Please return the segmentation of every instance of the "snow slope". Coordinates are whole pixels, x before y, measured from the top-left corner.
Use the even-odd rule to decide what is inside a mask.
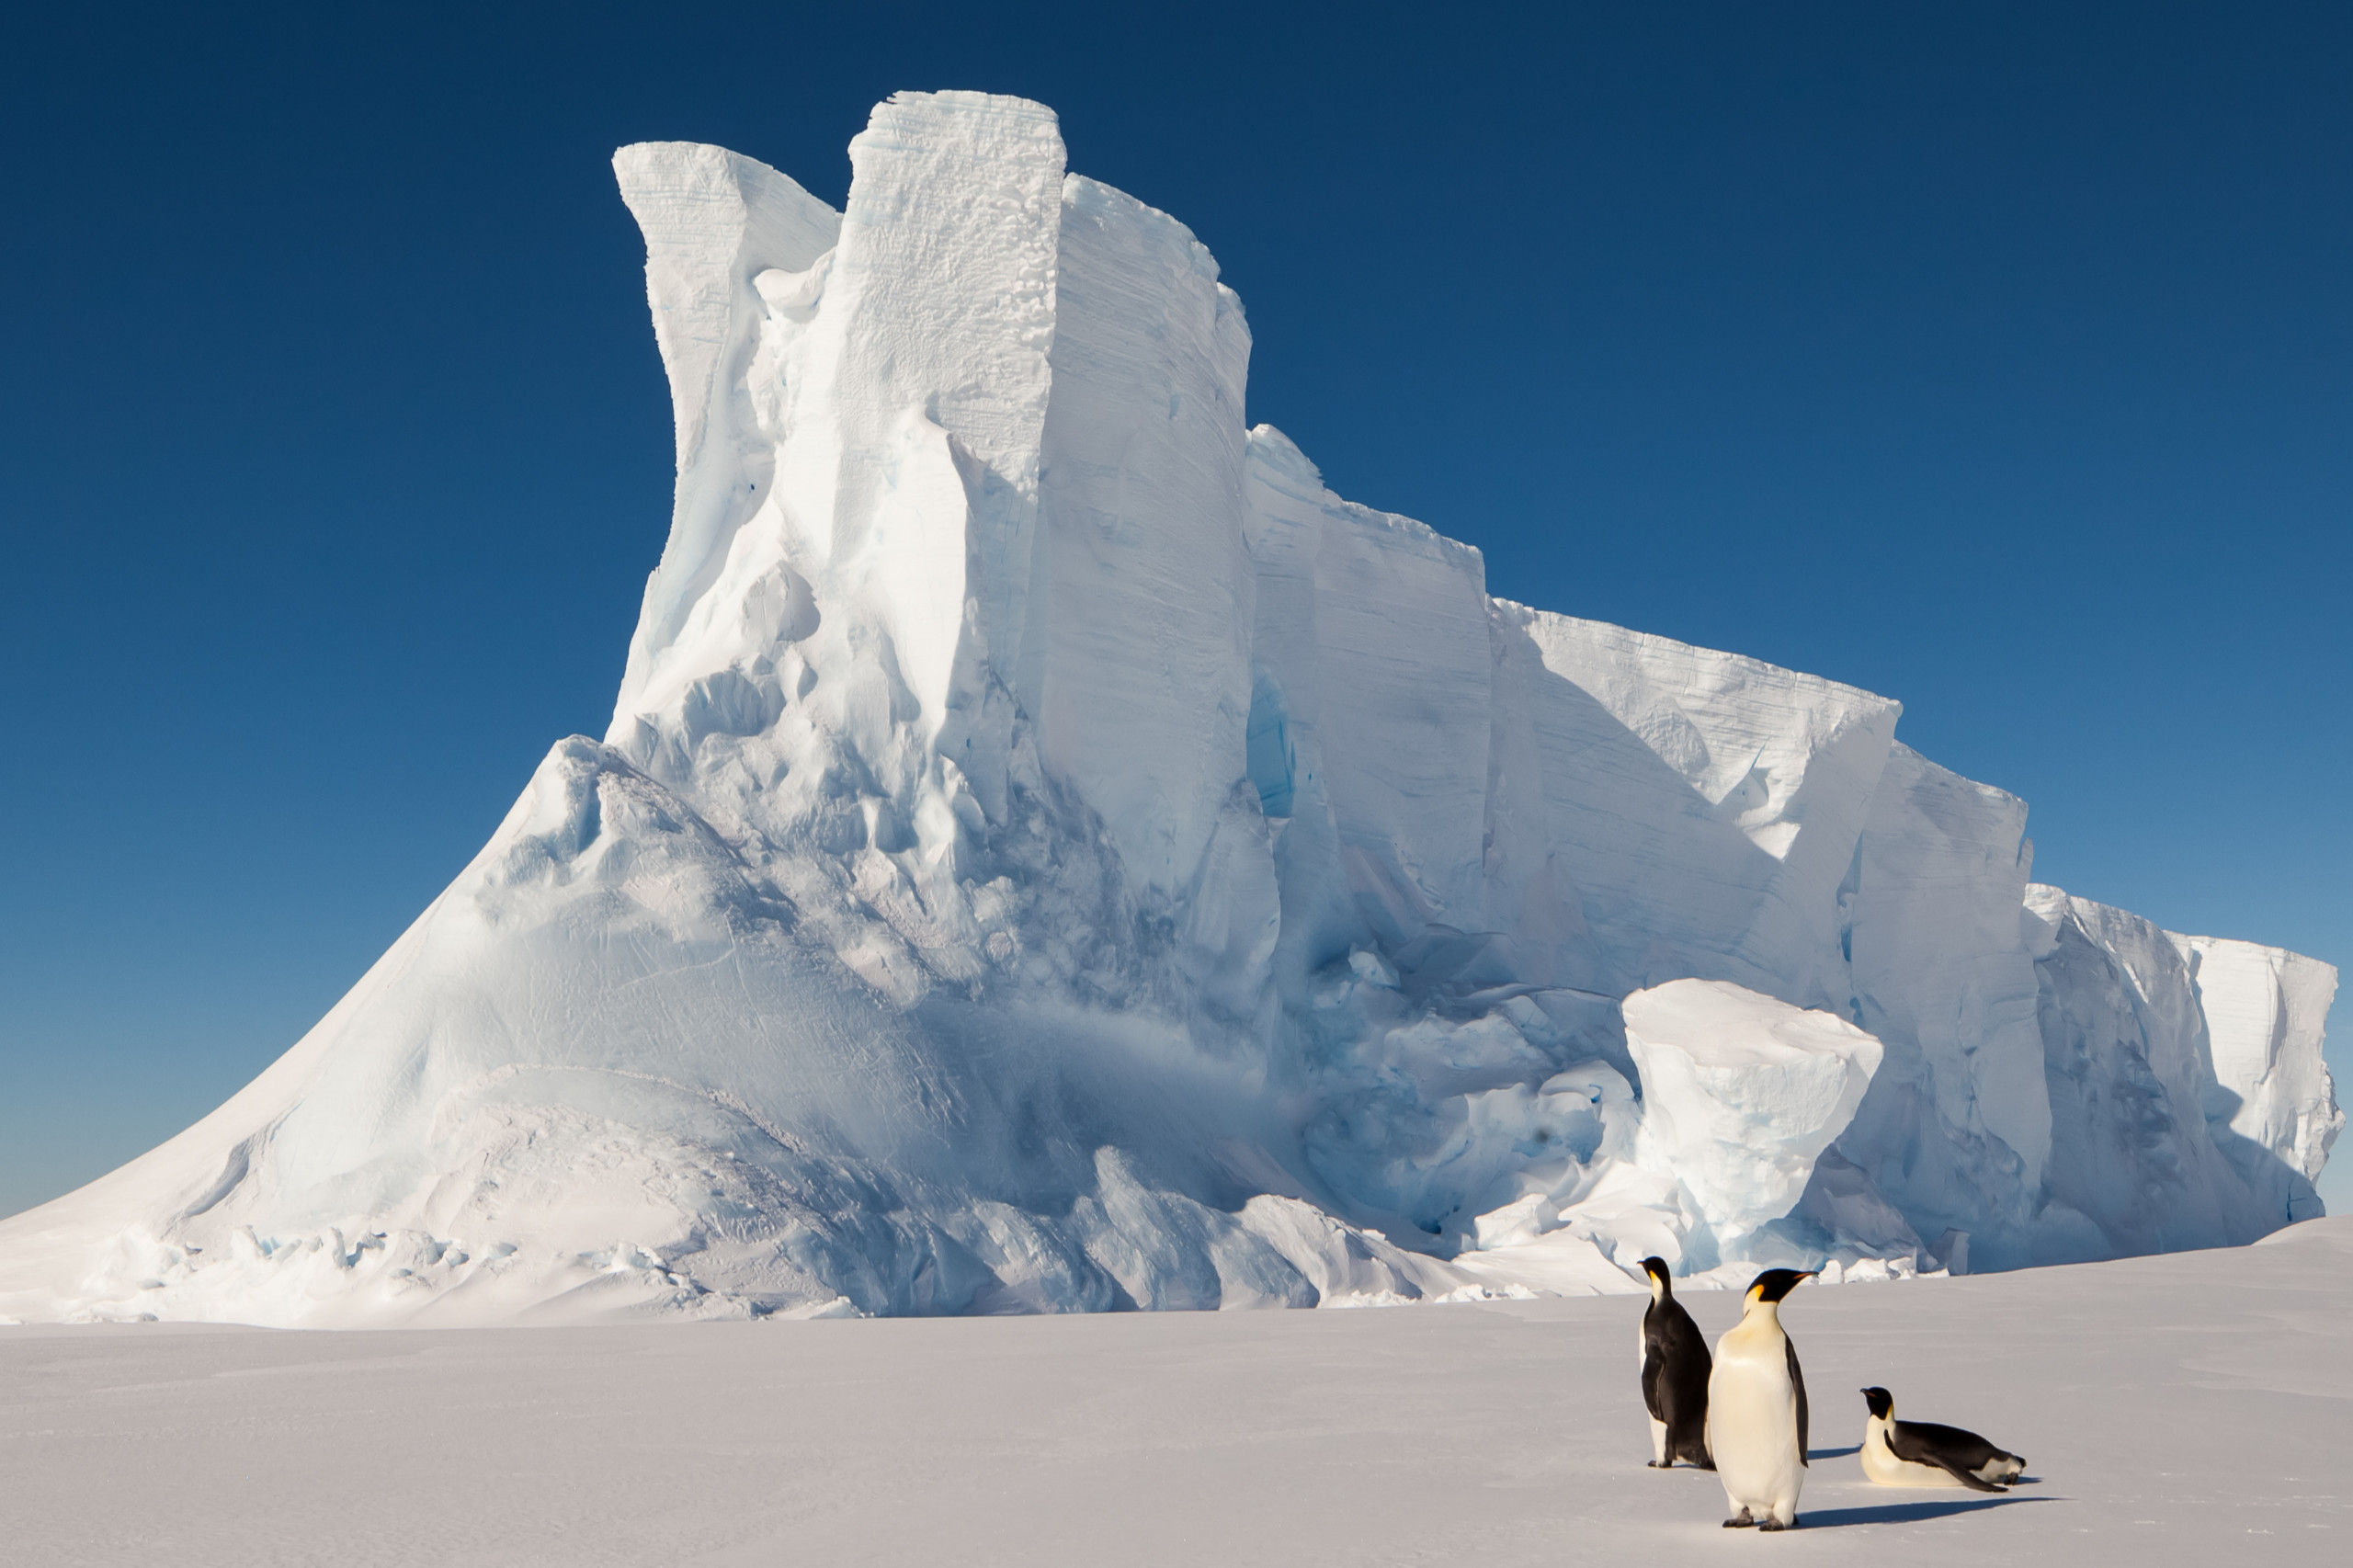
[[[677,499],[606,737],[561,741],[475,860],[311,1035],[215,1114],[129,1167],[0,1226],[0,1318],[197,1318],[320,1326],[612,1316],[973,1312],[1271,1305],[1631,1288],[1623,1265],[1652,1251],[1711,1279],[1791,1261],[1856,1276],[2007,1267],[2245,1241],[2319,1210],[2313,1186],[2341,1122],[2320,1052],[2335,971],[2298,956],[2155,927],[2030,882],[2021,801],[1940,769],[1896,741],[1897,703],[1829,680],[1491,598],[1475,549],[1335,495],[1292,442],[1244,415],[1249,329],[1213,258],[1176,220],[1068,170],[1054,115],[1022,99],[899,94],[855,141],[846,211],[736,153],[675,142],[622,148],[616,176],[647,237],[647,291],[676,415]]]
[[[1704,1471],[1648,1471],[1648,1431],[1627,1346],[1645,1299],[1551,1300],[1398,1311],[285,1335],[171,1325],[0,1329],[0,1560],[61,1565],[218,1564],[693,1565],[972,1563],[1744,1562],[1800,1552],[1808,1562],[1941,1566],[2342,1562],[2353,1516],[2353,1220],[2330,1219],[2241,1248],[1887,1287],[1799,1288],[1784,1312],[1808,1372],[1814,1431],[1797,1535],[1779,1541],[1722,1529],[1722,1489]],[[2006,1495],[1879,1488],[1861,1478],[1862,1386],[1892,1387],[1903,1411],[1977,1429],[2027,1457],[2029,1481]],[[1703,1292],[1688,1304],[1710,1336],[1731,1324],[1735,1298]]]

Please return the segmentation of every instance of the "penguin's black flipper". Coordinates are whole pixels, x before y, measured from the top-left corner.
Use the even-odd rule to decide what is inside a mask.
[[[1984,1481],[1945,1456],[1930,1450],[1921,1461],[1939,1467],[1969,1489],[1989,1493],[2003,1493],[2006,1488]]]
[[[1708,1386],[1712,1362],[1705,1338],[1679,1303],[1674,1308],[1669,1326],[1670,1341],[1674,1347],[1673,1363],[1662,1378],[1663,1401],[1668,1412],[1670,1454],[1700,1468],[1713,1469],[1706,1437]]]
[[[1798,1451],[1801,1464],[1810,1468],[1810,1460],[1807,1456],[1810,1426],[1808,1401],[1801,1367],[1793,1340],[1784,1334],[1789,1375],[1795,1392]]]

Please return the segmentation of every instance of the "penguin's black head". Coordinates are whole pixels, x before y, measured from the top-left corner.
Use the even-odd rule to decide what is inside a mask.
[[[1650,1278],[1663,1283],[1671,1279],[1671,1272],[1668,1266],[1660,1256],[1653,1256],[1642,1259],[1640,1267]]]
[[[1883,1419],[1889,1418],[1892,1413],[1893,1402],[1892,1396],[1886,1389],[1880,1387],[1870,1387],[1860,1391],[1866,1399],[1870,1416]]]
[[[1748,1293],[1753,1300],[1763,1302],[1779,1302],[1805,1278],[1813,1277],[1813,1271],[1800,1271],[1785,1268],[1773,1268],[1759,1274],[1752,1283]]]

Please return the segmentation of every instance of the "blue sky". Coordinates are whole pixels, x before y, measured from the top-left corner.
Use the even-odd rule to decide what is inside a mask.
[[[642,585],[665,531],[671,439],[632,226],[609,183],[610,149],[643,138],[717,141],[772,163],[836,203],[869,105],[896,87],[968,86],[1028,95],[1059,108],[1074,166],[1178,214],[1214,250],[1256,333],[1250,414],[1285,427],[1349,497],[1417,516],[1484,549],[1494,592],[1827,674],[1904,699],[1904,739],[2031,802],[2038,876],[2185,930],[2246,937],[2353,965],[2349,583],[2353,555],[2353,11],[2337,5],[1895,7],[1749,4],[1492,8],[657,6],[15,10],[0,33],[0,124],[12,153],[0,369],[0,642],[13,698],[11,765],[0,772],[0,1213],[77,1186],[194,1120],[296,1040],[473,853],[556,737],[604,728]],[[2353,1207],[2353,1158],[2323,1188]]]

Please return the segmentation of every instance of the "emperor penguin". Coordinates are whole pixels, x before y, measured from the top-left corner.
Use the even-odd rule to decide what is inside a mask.
[[[1881,1484],[1917,1487],[1961,1487],[1991,1492],[2003,1490],[2023,1472],[2024,1459],[2005,1451],[1975,1433],[1938,1424],[1898,1421],[1893,1417],[1893,1396],[1882,1387],[1862,1389],[1869,1413],[1859,1457],[1867,1479]]]
[[[1653,1302],[1643,1314],[1638,1337],[1638,1360],[1643,1395],[1649,1415],[1654,1450],[1653,1468],[1670,1468],[1677,1458],[1704,1470],[1716,1468],[1707,1448],[1706,1419],[1711,1360],[1705,1340],[1687,1311],[1674,1299],[1668,1265],[1654,1255],[1641,1262],[1650,1284]]]
[[[1798,1355],[1779,1320],[1779,1302],[1812,1272],[1774,1267],[1758,1275],[1745,1292],[1741,1321],[1719,1339],[1709,1385],[1707,1425],[1709,1447],[1734,1514],[1724,1527],[1779,1530],[1793,1526],[1807,1459],[1808,1405]]]

